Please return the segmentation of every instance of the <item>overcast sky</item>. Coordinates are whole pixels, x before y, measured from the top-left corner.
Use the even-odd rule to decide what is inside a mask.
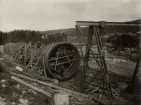
[[[75,26],[75,22],[76,20],[97,21],[103,20],[110,21],[128,21],[141,18],[141,0],[0,0],[0,30],[5,31],[10,31],[16,29],[24,29],[39,30],[43,31],[44,30],[56,29],[67,28],[71,28]]]

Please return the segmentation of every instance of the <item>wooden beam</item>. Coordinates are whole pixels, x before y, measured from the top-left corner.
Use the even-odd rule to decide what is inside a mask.
[[[99,25],[102,23],[107,26],[139,26],[140,28],[141,24],[140,23],[136,23],[124,22],[110,22],[98,21],[100,22],[96,21],[76,21],[76,25],[81,26],[86,26]]]
[[[69,93],[70,96],[73,96],[79,98],[81,97],[86,98],[93,99],[95,102],[95,98],[93,96],[89,95],[83,94],[69,90],[58,86],[56,86],[50,83],[47,83],[40,81],[41,82],[37,81],[40,83],[44,85],[49,86],[60,90],[56,91],[57,92],[65,93],[65,92]],[[16,81],[24,85],[26,85],[26,86],[31,88],[39,92],[44,95],[48,96],[50,99],[51,95],[51,94],[46,91],[45,91],[30,84],[14,76],[11,77],[11,78]],[[114,100],[112,103],[112,105],[125,105],[125,104],[129,105],[133,105],[130,101],[124,100],[116,100],[118,101]],[[101,104],[99,105],[109,105],[109,100],[99,100],[99,101],[100,102],[96,101]],[[34,80],[30,78],[29,78],[26,76],[25,76],[18,74],[18,75],[23,77],[23,78],[27,79],[31,80],[29,79]],[[89,105],[88,103],[87,105]]]
[[[102,105],[106,105],[106,104],[102,102],[102,101],[91,95],[88,95],[84,94],[69,90],[70,89],[63,88],[54,84],[45,82],[35,79],[22,75],[14,73],[12,73],[12,74],[25,79],[33,81],[40,84],[54,88],[60,90],[65,93],[65,92],[68,93],[69,93],[69,95],[79,98],[81,97],[84,98],[90,99],[95,101],[96,102],[100,103]]]
[[[51,93],[48,92],[43,90],[43,89],[36,87],[35,86],[28,83],[14,76],[13,76],[10,78],[20,83],[21,84],[22,84],[35,90],[49,97],[51,97]]]

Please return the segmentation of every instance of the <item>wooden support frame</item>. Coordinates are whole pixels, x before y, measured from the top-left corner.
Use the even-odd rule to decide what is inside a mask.
[[[76,25],[81,26],[90,26],[94,25],[99,26],[97,25],[111,26],[137,26],[141,27],[141,24],[140,23],[136,23],[124,22],[113,22],[99,21],[76,21]]]
[[[100,67],[100,71],[104,74],[103,83],[103,88],[105,83],[106,84],[108,92],[108,96],[109,98],[110,104],[112,104],[112,100],[114,96],[115,98],[114,93],[115,91],[112,87],[111,89],[111,85],[107,69],[107,64],[106,66],[105,58],[103,54],[103,51],[102,44],[100,36],[101,36],[104,28],[104,26],[125,26],[136,27],[140,27],[141,25],[140,23],[123,22],[112,22],[98,21],[100,22],[96,21],[76,21],[76,27],[78,35],[78,40],[82,36],[83,39],[86,44],[86,54],[83,58],[83,60],[84,60],[82,65],[81,66],[83,67],[82,71],[84,72],[82,76],[83,78],[82,77],[83,82],[81,84],[82,86],[86,86],[84,84],[85,79],[85,75],[88,68],[88,64],[89,52],[91,51],[93,55],[93,58],[96,60],[96,64],[97,62],[99,69]],[[100,63],[98,63],[98,61],[96,57],[95,58],[95,54],[92,50],[91,48],[92,36],[95,35],[98,48],[98,52],[100,57]],[[83,26],[85,26],[89,27],[88,37],[87,40],[85,38],[81,30],[82,25]],[[133,76],[135,78],[137,73],[137,69],[135,69],[135,72]],[[80,47],[80,51],[82,51],[81,49],[81,41],[79,41]],[[94,76],[94,79],[96,79],[96,76],[100,74],[98,73]],[[93,29],[91,32],[91,27],[93,27]],[[133,77],[132,80],[133,82]],[[82,53],[84,52],[80,52]],[[117,93],[116,95],[118,95]]]

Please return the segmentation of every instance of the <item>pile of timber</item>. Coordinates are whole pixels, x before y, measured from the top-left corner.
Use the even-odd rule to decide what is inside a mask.
[[[6,71],[11,74],[11,79],[16,81],[21,84],[27,86],[29,88],[31,88],[40,93],[46,96],[47,98],[48,99],[53,101],[54,103],[54,98],[56,94],[60,93],[64,94],[68,94],[70,101],[70,105],[98,105],[96,104],[101,103],[103,105],[105,104],[96,98],[92,96],[84,94],[70,90],[62,87],[57,84],[53,83],[54,82],[50,80],[43,82],[45,81],[41,81],[36,78],[29,75],[22,71],[22,68],[20,71],[20,68],[16,65],[15,65],[12,67],[7,67],[9,66],[5,62],[1,62],[1,65],[9,70]],[[35,85],[33,84],[37,84],[37,86]]]
[[[10,73],[12,74],[11,79],[17,81],[17,82],[26,86],[29,88],[31,88],[44,95],[54,103],[54,100],[55,94],[60,93],[64,94],[68,94],[69,96],[70,104],[68,105],[109,105],[109,101],[107,100],[100,100],[95,97],[91,95],[84,94],[74,91],[67,89],[62,87],[57,84],[53,83],[52,81],[44,82],[39,80],[34,77],[32,77],[24,73],[22,70],[16,68],[18,67],[17,66],[10,68],[10,67],[8,68]],[[124,100],[120,101],[118,100],[113,102],[113,105],[125,105],[126,101]],[[3,63],[3,66],[7,66],[7,65]],[[39,85],[34,85],[34,83],[38,84]]]

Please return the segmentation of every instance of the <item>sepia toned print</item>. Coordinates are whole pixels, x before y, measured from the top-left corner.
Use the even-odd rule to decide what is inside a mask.
[[[0,0],[0,75],[0,105],[141,105],[141,62],[140,64],[141,56],[141,29],[140,31],[141,23],[141,0]]]

